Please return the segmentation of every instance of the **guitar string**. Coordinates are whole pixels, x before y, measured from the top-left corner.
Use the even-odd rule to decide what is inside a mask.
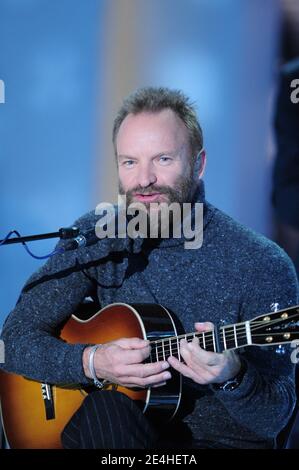
[[[180,338],[184,338],[188,341],[189,338],[191,340],[195,337],[203,336],[203,333],[197,332],[182,335],[175,337],[171,337],[153,341],[149,344],[156,344],[156,354],[160,355],[160,348],[163,354],[163,345],[165,341],[169,344],[170,340],[176,344]],[[250,321],[256,325],[250,331],[255,331],[261,329],[261,326],[265,326],[264,320],[260,320],[256,321]],[[205,339],[205,344],[206,348],[213,345],[213,351],[214,349],[214,339],[211,340],[206,335]],[[271,325],[286,321],[286,319],[279,318],[272,321]],[[235,335],[233,331],[231,336],[225,335],[225,340],[227,341],[235,339]],[[258,336],[267,336],[280,335],[283,333],[269,333],[265,334],[261,334]],[[172,349],[170,346],[168,351],[172,350],[177,353],[178,351],[174,345],[172,345]],[[221,328],[223,337],[223,331],[229,327],[234,328],[234,326],[227,325],[227,326]],[[298,317],[299,313],[289,318],[288,320],[291,321]],[[242,329],[246,332],[246,328],[243,321],[238,325],[242,325]],[[247,335],[242,336],[238,336],[239,341],[246,338]],[[205,333],[205,334],[213,337],[212,331],[210,331]],[[164,355],[165,353],[165,347],[164,349]],[[158,344],[161,343],[161,346]]]
[[[152,341],[150,344],[154,343],[156,344],[160,342],[163,343],[164,340],[169,341],[169,339],[173,339],[175,342],[178,339],[186,339],[186,337],[194,337],[195,334],[197,336],[202,334],[203,336],[203,332],[194,332],[171,337]],[[286,321],[286,319],[279,318],[268,323],[264,321],[255,322],[257,325],[249,329],[252,332],[261,329],[261,327],[276,325],[277,323]],[[234,325],[228,325],[221,328],[221,332],[223,337],[223,332],[225,329],[232,328],[232,333],[229,337],[230,332],[228,332],[228,335],[225,335],[225,339],[228,340],[233,339],[235,336],[234,329]],[[239,327],[238,333],[243,330],[246,331],[246,326],[243,326],[245,322],[240,322],[242,323],[235,324],[235,326],[242,325],[242,328]],[[297,313],[287,320],[292,322],[295,318],[299,317],[299,313]],[[212,334],[212,330],[204,332],[205,336],[207,334]],[[246,338],[246,334],[244,337],[240,337],[240,339]],[[271,335],[270,333],[264,334],[267,335]],[[212,340],[211,344],[214,341]]]
[[[162,351],[162,352],[169,349],[169,351],[172,350],[177,350],[177,346],[176,345],[178,341],[179,340],[173,339],[171,339],[172,344],[171,346],[169,345],[170,341],[170,339],[164,338],[165,345],[162,344],[156,345],[155,351],[156,350],[158,354]],[[284,333],[272,333],[264,334],[266,333],[261,333],[259,334],[255,334],[255,336],[262,336],[260,337],[269,336],[280,336]],[[213,351],[214,349],[214,340],[210,340],[210,338],[206,338],[205,344],[205,348],[204,349],[208,350],[208,346],[213,346]],[[242,339],[246,339],[248,337],[245,335],[237,338],[241,341]],[[185,338],[188,342],[192,342],[194,335],[193,337]],[[240,345],[240,347],[245,346],[247,345]],[[201,347],[203,345],[203,341],[202,340],[202,345],[200,344]],[[199,334],[194,337],[198,337],[200,333]],[[269,343],[265,343],[269,345],[271,344]],[[234,349],[232,348],[227,348],[230,349]],[[226,341],[228,342],[227,338]]]
[[[163,351],[163,346],[164,342],[169,344],[170,341],[176,343],[177,343],[180,338],[183,338],[187,340],[190,339],[190,343],[194,337],[202,337],[202,343],[203,341],[203,333],[198,332],[190,333],[185,335],[181,335],[176,337],[174,336],[167,338],[150,342],[150,344],[155,344],[158,355],[160,351],[159,348]],[[281,335],[284,333],[273,333],[255,333],[255,336],[270,336]],[[214,339],[208,338],[206,335],[205,340],[205,346],[213,346],[214,350]],[[261,329],[261,325],[265,326],[264,321],[256,321],[255,323],[260,325],[250,329],[254,331]],[[235,335],[234,333],[230,336],[225,334],[225,341],[229,342],[231,340],[235,340]],[[279,318],[271,322],[271,325],[286,321],[285,319]],[[209,331],[204,334],[208,335],[213,338],[213,334],[212,331]],[[295,317],[299,317],[299,314],[295,314],[293,317],[288,319],[290,321],[294,320]],[[247,335],[242,336],[238,336],[239,341],[243,339],[247,338]],[[174,349],[175,351],[175,346],[169,347],[169,351]],[[241,328],[246,331],[246,326]],[[221,333],[223,338],[223,326]],[[227,328],[231,325],[229,325],[224,328]]]
[[[173,351],[177,352],[178,351],[177,346],[173,345],[175,346],[170,347],[169,343],[168,345],[167,343],[164,348],[161,348],[160,346],[156,348],[156,352],[159,354],[162,351],[166,351],[168,352]],[[274,333],[270,336],[281,335],[281,333],[280,333]],[[209,345],[209,346],[214,344],[214,342],[210,342]],[[264,336],[264,334],[259,334],[256,336]],[[245,346],[247,345],[242,345],[239,347]],[[190,341],[186,341],[190,343],[192,342]],[[266,343],[270,345],[272,344],[270,343]],[[152,350],[151,354],[153,352]],[[167,341],[166,339],[165,341]]]
[[[152,360],[153,357],[155,361],[158,360],[165,360],[165,357],[172,356],[179,356],[179,349],[174,346],[170,348],[165,347],[164,350],[162,347],[161,351],[158,347],[156,351],[151,351],[150,356]],[[269,343],[265,344],[265,346],[278,345],[282,342],[278,342],[276,343]],[[206,348],[205,350],[209,352],[215,352],[214,348],[214,346],[212,350]],[[228,348],[231,349],[235,349],[233,348]],[[209,344],[212,345],[212,344],[213,343]],[[242,345],[245,346],[247,345]]]

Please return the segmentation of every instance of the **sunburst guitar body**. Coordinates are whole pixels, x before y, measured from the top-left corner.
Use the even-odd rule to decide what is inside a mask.
[[[299,339],[299,306],[292,307],[272,313],[265,314],[248,321],[224,326],[205,333],[196,332],[185,334],[179,321],[171,311],[161,305],[151,304],[134,304],[114,303],[85,319],[74,314],[62,327],[60,335],[61,340],[71,343],[92,344],[105,343],[124,337],[137,337],[150,340],[151,352],[147,362],[166,360],[172,354],[180,360],[179,341],[183,338],[190,342],[196,337],[201,348],[215,352],[252,346],[268,346],[291,342]],[[62,447],[60,438],[62,430],[90,391],[103,393],[92,386],[84,386],[77,384],[56,385],[43,383],[0,370],[0,392],[3,426],[8,444],[11,448],[23,448],[58,449]],[[145,389],[135,389],[122,387],[116,384],[107,385],[107,390],[113,389],[125,394],[138,403],[144,413],[149,415],[153,420],[169,421],[177,415],[182,396],[182,376],[172,369],[172,377],[164,386]]]

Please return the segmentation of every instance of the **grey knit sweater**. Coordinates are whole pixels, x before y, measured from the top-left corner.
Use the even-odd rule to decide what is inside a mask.
[[[87,383],[82,366],[82,355],[85,344],[67,344],[54,337],[60,324],[74,312],[83,299],[96,289],[102,307],[114,302],[139,303],[160,303],[176,313],[188,333],[194,331],[194,321],[210,321],[216,324],[240,322],[270,311],[270,304],[277,301],[281,309],[298,304],[298,284],[293,266],[286,254],[274,243],[239,224],[205,201],[203,245],[198,249],[184,249],[184,239],[164,239],[154,246],[137,239],[104,239],[89,247],[78,249],[54,256],[28,280],[15,308],[7,318],[2,333],[6,351],[5,369],[40,381],[51,383]],[[294,366],[291,362],[289,352],[285,355],[278,355],[273,347],[248,347],[241,353],[247,365],[247,370],[240,386],[233,391],[214,391],[210,386],[200,386],[186,379],[186,394],[196,401],[195,410],[184,419],[196,438],[203,438],[234,447],[249,448],[272,447],[276,435],[287,422],[295,404]],[[93,228],[98,218],[91,211],[74,223],[84,230]],[[203,200],[202,192],[196,196],[198,201]]]

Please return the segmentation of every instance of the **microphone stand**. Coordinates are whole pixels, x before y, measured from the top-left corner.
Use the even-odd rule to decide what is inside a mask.
[[[0,246],[5,245],[17,243],[22,243],[32,241],[47,239],[53,238],[68,239],[74,238],[78,236],[80,229],[74,226],[69,228],[60,228],[58,232],[54,232],[27,236],[11,238],[0,240]],[[15,230],[13,233],[17,233]]]

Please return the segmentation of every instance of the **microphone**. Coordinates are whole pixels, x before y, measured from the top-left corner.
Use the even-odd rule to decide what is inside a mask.
[[[121,221],[118,212],[107,219],[105,216],[102,221],[98,220],[95,225],[91,228],[83,232],[78,231],[78,235],[68,243],[64,246],[64,251],[67,251],[90,246],[95,244],[99,241],[106,237],[110,238],[109,234],[116,238],[120,237],[123,238],[124,228],[126,224],[126,219]],[[118,225],[118,231],[116,234],[115,229]],[[103,236],[98,236],[102,232]],[[97,236],[96,229],[98,229],[98,234]],[[104,227],[106,227],[105,231],[103,232]],[[122,235],[119,234],[122,233]]]
[[[97,243],[100,239],[96,234],[95,231],[95,227],[93,227],[93,228],[81,233],[71,241],[64,246],[64,251],[67,251],[79,248],[90,246]]]

